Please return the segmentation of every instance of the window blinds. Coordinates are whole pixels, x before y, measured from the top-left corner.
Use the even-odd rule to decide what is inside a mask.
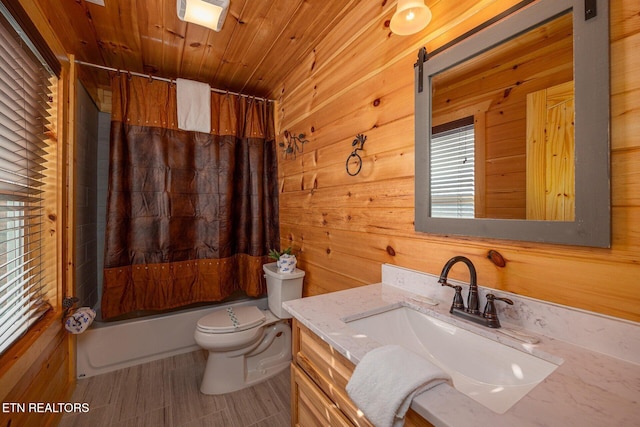
[[[52,75],[36,58],[14,28],[15,25],[0,16],[0,97],[0,354],[16,341],[50,306],[47,301],[47,286],[43,273],[43,195],[47,168],[48,134],[52,130],[48,112],[54,102],[50,90]]]
[[[465,124],[461,124],[443,131],[433,130],[431,144],[431,216],[441,218],[474,218],[474,132],[473,117]]]

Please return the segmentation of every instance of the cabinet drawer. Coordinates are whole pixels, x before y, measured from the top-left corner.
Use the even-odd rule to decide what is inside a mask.
[[[374,427],[356,407],[346,393],[345,388],[354,370],[354,364],[337,352],[328,344],[315,334],[294,319],[293,328],[293,353],[294,363],[303,370],[313,382],[338,407],[355,426]],[[405,427],[432,427],[432,424],[427,421],[410,408],[405,417]]]
[[[336,405],[355,426],[374,427],[357,409],[346,393],[345,388],[350,378],[354,368],[352,363],[338,353],[325,342],[301,324],[294,328],[294,359],[297,364],[313,381]]]
[[[291,367],[292,395],[294,401],[292,407],[292,425],[303,427],[354,427],[344,416],[332,401],[327,398],[307,376],[307,375],[292,363]]]

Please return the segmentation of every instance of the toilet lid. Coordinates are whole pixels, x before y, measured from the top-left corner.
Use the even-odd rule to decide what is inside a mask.
[[[227,333],[245,330],[252,328],[261,324],[265,321],[265,315],[257,306],[236,306],[223,309],[217,310],[203,317],[197,322],[197,326],[201,331],[209,333]]]

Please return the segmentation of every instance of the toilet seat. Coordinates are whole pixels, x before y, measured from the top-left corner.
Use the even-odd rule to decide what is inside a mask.
[[[237,306],[215,311],[197,321],[197,330],[203,333],[210,334],[217,334],[232,333],[251,329],[261,325],[265,322],[266,318],[264,312],[255,306],[252,305],[248,306]]]

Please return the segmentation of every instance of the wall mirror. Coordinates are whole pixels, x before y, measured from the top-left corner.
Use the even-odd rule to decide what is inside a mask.
[[[604,0],[537,0],[439,53],[419,59],[415,67],[416,197],[415,228],[421,232],[600,247],[610,247],[609,98],[609,41],[608,2]]]

